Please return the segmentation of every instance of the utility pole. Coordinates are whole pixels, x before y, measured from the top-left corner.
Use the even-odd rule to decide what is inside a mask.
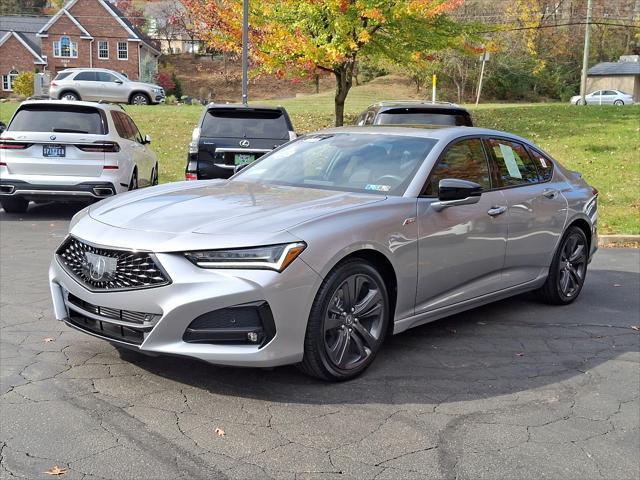
[[[242,103],[246,105],[248,102],[248,28],[249,6],[249,0],[244,0],[243,11],[242,40]]]
[[[481,59],[481,70],[478,83],[476,100],[475,104],[476,106],[479,104],[480,94],[481,96],[482,85],[485,67],[486,62],[488,59],[488,54],[485,49],[483,52]]]
[[[582,68],[580,89],[581,103],[586,106],[586,86],[588,65],[589,53],[590,31],[590,27],[592,16],[592,0],[588,0],[587,5],[587,15],[585,29],[584,45],[583,58],[583,64]]]

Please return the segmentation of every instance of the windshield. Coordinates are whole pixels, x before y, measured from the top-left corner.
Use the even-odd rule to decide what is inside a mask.
[[[94,134],[101,135],[106,133],[99,109],[89,107],[69,105],[25,105],[17,111],[7,130],[12,131],[45,132]]]
[[[262,183],[337,190],[399,196],[403,194],[421,164],[436,143],[435,139],[390,135],[339,133],[335,134],[316,134],[303,137],[273,152],[236,175],[233,179]]]
[[[280,110],[260,109],[230,109],[216,108],[207,111],[201,129],[201,136],[212,138],[223,138],[227,137],[236,138],[265,139],[289,139],[289,129],[284,114]]]
[[[422,111],[413,109],[398,109],[396,110],[388,110],[380,113],[377,118],[375,123],[381,125],[435,125],[458,126],[469,126],[470,122],[466,116],[457,112],[443,113],[438,113],[426,111]]]

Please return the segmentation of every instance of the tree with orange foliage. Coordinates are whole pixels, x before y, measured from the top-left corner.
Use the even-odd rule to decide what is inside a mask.
[[[318,70],[333,73],[336,82],[335,105],[335,125],[343,125],[345,101],[352,85],[354,70],[359,56],[381,55],[398,62],[412,58],[411,53],[437,50],[452,45],[464,30],[464,26],[456,22],[447,14],[462,4],[463,0],[251,0],[250,4],[250,18],[249,47],[252,60],[261,72],[274,73],[279,77],[311,75]],[[213,49],[237,54],[241,51],[242,0],[181,0],[192,17],[198,19],[195,26],[199,37]]]

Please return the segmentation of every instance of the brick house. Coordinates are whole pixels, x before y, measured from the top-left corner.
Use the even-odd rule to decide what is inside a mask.
[[[27,17],[14,17],[14,26],[0,18],[0,23],[8,30],[4,34],[0,31],[4,43],[0,41],[0,74],[4,80],[6,76],[8,90],[0,89],[0,96],[10,93],[10,80],[20,71],[40,69],[49,71],[52,77],[65,68],[82,67],[107,68],[124,74],[132,80],[139,80],[145,71],[155,71],[160,52],[148,37],[128,21],[118,9],[106,0],[71,0],[52,17],[43,17],[48,20],[35,32],[35,41],[19,41],[28,40],[26,32],[21,30]],[[34,65],[34,61],[45,62]]]

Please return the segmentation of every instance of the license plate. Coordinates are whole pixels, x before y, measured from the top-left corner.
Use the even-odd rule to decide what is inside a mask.
[[[254,161],[254,155],[244,154],[235,154],[235,165],[240,165],[252,162]]]
[[[65,145],[43,145],[43,157],[65,157]]]

